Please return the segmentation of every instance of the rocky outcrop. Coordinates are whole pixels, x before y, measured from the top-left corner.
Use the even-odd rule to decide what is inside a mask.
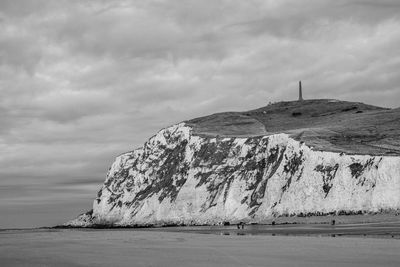
[[[118,156],[109,171],[107,177],[94,202],[92,214],[84,214],[66,225],[87,226],[93,224],[138,225],[145,224],[212,224],[224,221],[239,221],[260,222],[274,216],[308,214],[321,214],[347,212],[367,212],[400,208],[400,157],[353,155],[329,152],[315,151],[302,142],[297,141],[284,134],[243,138],[225,137],[199,136],[193,133],[193,128],[187,124],[181,123],[162,130],[148,140],[142,148]]]

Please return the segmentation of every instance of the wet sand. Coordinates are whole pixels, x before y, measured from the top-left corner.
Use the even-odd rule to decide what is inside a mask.
[[[165,227],[161,229],[162,231],[175,232],[182,232],[206,234],[229,235],[265,235],[304,236],[319,236],[342,237],[362,237],[385,238],[393,238],[400,239],[400,221],[394,221],[392,222],[355,223],[351,224],[339,224],[335,225],[325,224],[292,224],[270,225],[246,225],[244,229],[237,229],[237,225],[225,226],[201,226],[195,227],[191,226],[185,227]],[[147,231],[159,231],[159,228],[154,228],[152,229],[144,229]]]
[[[7,266],[325,266],[400,266],[400,240],[391,238],[373,238],[297,236],[245,235],[219,235],[215,230],[212,235],[178,231],[172,228],[163,229],[113,229],[105,230],[83,229],[31,230],[12,230],[0,232],[0,266]]]

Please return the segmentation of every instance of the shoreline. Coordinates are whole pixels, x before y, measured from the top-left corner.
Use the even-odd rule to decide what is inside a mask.
[[[221,236],[281,236],[304,237],[342,237],[367,238],[390,239],[400,240],[400,221],[395,222],[383,222],[361,223],[354,223],[334,225],[324,224],[287,224],[267,225],[263,224],[251,225],[245,225],[244,229],[238,229],[236,225],[224,226],[220,225],[214,226],[179,226],[149,227],[110,227],[106,228],[86,227],[47,227],[26,229],[1,229],[0,234],[15,233],[40,233],[63,232],[67,233],[82,232],[137,232],[135,233],[148,232],[194,234]]]
[[[10,229],[0,229],[0,233],[19,231],[24,232],[68,230],[77,231],[89,231],[93,230],[116,231],[121,230],[141,232],[147,231],[152,232],[173,232],[192,233],[216,235],[222,235],[281,236],[323,236],[340,237],[387,238],[400,239],[400,216],[396,213],[363,214],[347,215],[318,216],[300,217],[281,217],[275,218],[258,223],[244,223],[244,229],[238,229],[237,223],[223,222],[219,224],[207,225],[188,225],[168,223],[162,224],[132,225],[104,225],[100,224],[84,226],[61,225],[45,227]],[[334,219],[335,223],[331,224]]]

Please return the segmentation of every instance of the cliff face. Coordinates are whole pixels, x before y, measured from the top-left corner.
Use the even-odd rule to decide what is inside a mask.
[[[240,220],[254,222],[259,222],[276,215],[311,213],[326,213],[344,211],[378,211],[382,209],[400,209],[400,157],[394,157],[359,155],[348,155],[341,153],[315,151],[302,142],[297,141],[284,134],[255,137],[217,137],[197,136],[188,124],[182,123],[162,130],[146,142],[143,148],[118,156],[109,171],[106,179],[93,204],[93,213],[83,215],[67,224],[81,226],[86,226],[93,223],[122,225],[166,223],[209,224],[225,221],[235,222]]]

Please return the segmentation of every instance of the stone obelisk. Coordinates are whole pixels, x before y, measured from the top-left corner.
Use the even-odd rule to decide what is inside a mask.
[[[302,85],[300,80],[299,83],[299,97],[298,101],[303,101],[302,92]]]

